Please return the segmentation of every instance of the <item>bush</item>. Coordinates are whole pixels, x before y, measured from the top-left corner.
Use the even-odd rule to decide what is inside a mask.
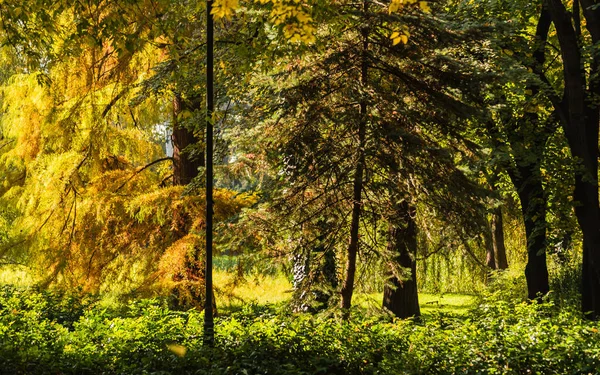
[[[582,320],[580,314],[567,310],[559,311],[554,304],[532,304],[502,300],[494,302],[486,301],[462,318],[437,313],[423,322],[392,320],[384,316],[367,317],[356,310],[352,322],[342,323],[334,318],[291,313],[287,310],[251,305],[229,316],[218,318],[216,322],[216,346],[212,349],[202,346],[203,314],[196,311],[179,312],[170,310],[163,302],[156,300],[139,300],[113,311],[89,304],[72,325],[68,320],[58,321],[78,303],[58,305],[65,309],[65,314],[49,309],[48,303],[59,298],[40,291],[5,288],[0,294],[0,372],[14,374],[354,374],[580,374],[595,373],[600,366],[600,344],[599,323]]]

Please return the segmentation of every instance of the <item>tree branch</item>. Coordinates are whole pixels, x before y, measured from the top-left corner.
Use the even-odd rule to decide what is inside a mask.
[[[121,189],[138,174],[150,167],[161,162],[169,160],[172,161],[174,160],[173,157],[166,157],[164,158],[158,159],[144,166],[139,169],[116,189],[113,193],[116,193]]]

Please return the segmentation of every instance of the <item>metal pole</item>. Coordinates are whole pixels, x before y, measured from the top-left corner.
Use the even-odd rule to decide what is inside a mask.
[[[206,98],[207,108],[206,131],[206,240],[205,279],[204,334],[203,339],[204,345],[213,346],[214,342],[213,297],[212,259],[213,241],[213,130],[212,115],[214,111],[214,70],[213,66],[214,58],[213,54],[214,50],[214,32],[213,17],[211,13],[213,0],[206,0],[207,28],[206,34],[207,38],[206,83]]]

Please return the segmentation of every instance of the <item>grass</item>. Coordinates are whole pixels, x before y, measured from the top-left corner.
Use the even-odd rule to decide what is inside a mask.
[[[469,309],[475,307],[478,297],[473,295],[457,294],[432,294],[422,293],[418,295],[422,314],[425,315],[429,315],[435,311],[457,315],[463,315],[467,313]]]
[[[11,265],[9,266],[0,267],[0,285],[14,285],[21,286],[25,287],[33,285],[35,281],[31,273],[24,267]]]
[[[468,310],[474,307],[478,300],[477,296],[471,295],[452,293],[439,294],[419,293],[419,300],[422,316],[429,316],[435,312],[443,313],[460,316],[468,312]],[[354,302],[365,308],[381,308],[383,301],[383,293],[377,293],[361,294],[359,293]]]
[[[284,275],[270,276],[264,276],[260,275],[248,276],[243,280],[236,281],[235,275],[226,271],[217,270],[214,274],[217,301],[220,308],[228,309],[240,307],[245,304],[250,303],[261,305],[283,303],[291,298],[292,285]],[[430,315],[435,312],[445,313],[459,316],[465,314],[470,308],[474,307],[477,301],[477,296],[451,293],[439,294],[419,293],[419,300],[421,307],[421,311],[424,316]],[[357,293],[353,302],[362,307],[376,309],[381,308],[383,299],[383,293]]]
[[[214,281],[216,298],[220,308],[231,308],[240,307],[245,304],[252,303],[260,305],[275,304],[290,300],[292,287],[290,282],[285,276],[281,275],[274,276],[254,275],[245,276],[242,280],[236,280],[236,274],[225,271],[215,270],[213,277]]]

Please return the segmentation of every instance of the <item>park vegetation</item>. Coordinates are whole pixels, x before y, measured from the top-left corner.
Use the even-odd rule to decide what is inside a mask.
[[[258,374],[595,374],[600,367],[600,212],[598,176],[600,107],[600,3],[595,0],[303,0],[88,0],[1,0],[0,13],[0,373],[21,374]],[[206,311],[215,316],[214,338],[206,339]],[[464,302],[448,309],[448,295]]]

